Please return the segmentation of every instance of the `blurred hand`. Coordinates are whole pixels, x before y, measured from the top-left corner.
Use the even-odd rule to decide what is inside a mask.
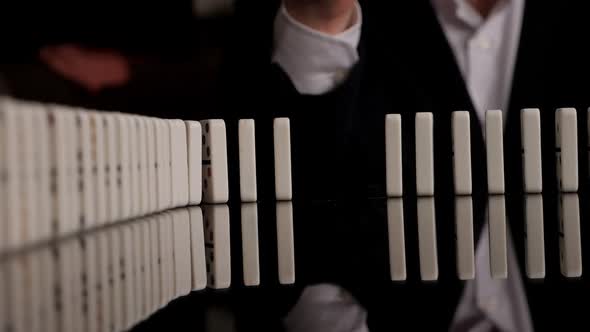
[[[120,86],[126,84],[130,78],[130,70],[128,61],[123,55],[114,50],[103,50],[89,49],[78,45],[64,44],[63,45],[51,46],[41,49],[39,56],[42,61],[50,68],[65,78],[79,84],[90,92],[95,93],[99,92],[103,88]]]
[[[355,6],[356,0],[284,0],[288,13],[301,23],[314,29],[329,34],[337,34],[343,32],[354,23],[356,19],[355,14]]]

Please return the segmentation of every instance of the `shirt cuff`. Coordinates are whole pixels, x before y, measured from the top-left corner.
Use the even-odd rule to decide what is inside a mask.
[[[333,89],[345,79],[351,69],[356,63],[359,57],[357,49],[360,40],[362,20],[362,14],[360,6],[356,3],[356,19],[353,25],[340,34],[332,35],[315,30],[295,20],[287,11],[283,4],[279,10],[274,23],[274,51],[272,60],[278,64],[286,73],[299,93],[316,95],[325,93]]]

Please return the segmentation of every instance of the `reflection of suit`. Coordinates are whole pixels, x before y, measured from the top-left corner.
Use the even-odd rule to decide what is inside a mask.
[[[437,208],[446,210],[452,216],[452,168],[450,111],[474,108],[445,39],[427,0],[400,3],[366,2],[364,6],[364,31],[360,47],[361,59],[346,82],[334,91],[322,96],[303,96],[298,94],[284,73],[275,65],[269,72],[272,83],[267,86],[257,86],[255,91],[245,88],[244,98],[251,98],[262,117],[268,111],[261,103],[268,104],[274,114],[288,116],[292,118],[294,167],[294,197],[323,198],[382,196],[384,192],[384,155],[383,118],[385,113],[401,112],[404,131],[404,191],[411,194],[414,190],[413,114],[418,111],[435,113],[435,192],[442,196]],[[579,47],[578,40],[584,40],[585,30],[577,13],[585,12],[580,4],[558,4],[545,1],[527,1],[522,34],[505,132],[506,184],[508,192],[519,193],[522,187],[519,109],[527,107],[538,107],[542,110],[543,170],[545,191],[555,190],[554,139],[554,110],[558,107],[578,107],[579,146],[586,147],[586,112],[590,99],[583,82],[590,72],[586,47]],[[451,282],[455,278],[452,255],[441,255],[441,278],[449,281],[444,285],[424,286],[420,283],[391,288],[368,285],[356,294],[369,307],[369,325],[396,330],[396,326],[410,326],[414,329],[449,326],[462,284]],[[558,274],[555,220],[546,219],[548,278],[543,286],[527,283],[528,296],[536,329],[543,330],[552,309],[571,319],[567,324],[585,321],[580,307],[573,307],[572,299],[584,300],[573,290],[581,291],[582,285],[561,283]],[[481,194],[486,192],[485,150],[480,126],[472,113],[472,134],[475,192]],[[352,213],[344,214],[338,223],[313,219],[319,225],[331,224],[332,228],[322,227],[328,237],[335,227],[344,228],[345,221],[351,222],[347,240],[341,244],[344,249],[359,240],[358,231],[365,225],[360,222],[355,228]],[[452,252],[452,223],[438,225],[441,250]],[[512,235],[523,267],[522,219],[512,218]],[[580,179],[586,179],[587,162],[583,147],[580,152]],[[518,216],[521,206],[519,200],[507,200],[509,214]],[[476,219],[482,224],[484,208],[475,208]],[[542,299],[542,294],[550,294],[552,299]],[[556,301],[565,305],[554,309]],[[407,248],[417,248],[412,243]],[[375,271],[386,271],[375,267]]]

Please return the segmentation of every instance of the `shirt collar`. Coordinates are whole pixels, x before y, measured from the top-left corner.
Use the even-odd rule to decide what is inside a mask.
[[[482,26],[486,21],[473,7],[467,0],[432,0],[434,6],[437,10],[438,13],[444,15],[450,21],[455,21],[465,25],[475,30]],[[490,16],[495,12],[502,9],[506,5],[515,0],[499,0],[492,12]]]
[[[484,22],[484,18],[465,0],[453,0],[455,7],[454,14],[458,19],[472,28],[475,29],[481,26]]]

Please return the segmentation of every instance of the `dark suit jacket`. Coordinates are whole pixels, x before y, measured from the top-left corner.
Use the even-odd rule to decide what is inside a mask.
[[[336,281],[350,289],[369,310],[369,327],[373,330],[399,331],[446,330],[452,318],[463,284],[456,280],[454,259],[452,159],[451,148],[451,111],[474,109],[450,48],[428,0],[409,1],[362,1],[364,19],[359,61],[343,84],[327,94],[316,96],[299,95],[280,67],[268,64],[272,47],[271,30],[275,11],[265,4],[238,7],[244,21],[239,66],[241,76],[233,81],[240,95],[236,103],[230,103],[230,113],[240,117],[253,116],[257,118],[257,135],[271,137],[263,128],[274,116],[290,116],[292,129],[294,200],[313,202],[336,199],[346,202],[341,210],[328,215],[325,209],[317,209],[296,220],[296,234],[300,248],[318,246],[307,257],[302,273],[312,281]],[[519,110],[526,107],[541,108],[547,271],[547,278],[538,284],[524,279],[534,324],[537,330],[579,330],[590,325],[584,313],[588,307],[586,280],[568,281],[560,276],[556,211],[554,145],[554,110],[559,107],[576,107],[578,111],[581,189],[585,187],[587,176],[587,110],[590,100],[586,81],[590,72],[588,49],[584,42],[589,35],[582,16],[588,13],[583,2],[535,0],[526,2],[522,31],[509,106],[505,135],[506,202],[511,231],[524,277],[524,234],[522,212],[522,182]],[[440,277],[439,283],[425,284],[419,281],[415,222],[414,117],[415,112],[434,112],[435,180]],[[388,281],[385,228],[374,220],[383,220],[384,208],[368,198],[383,198],[385,193],[384,116],[388,113],[402,113],[404,182],[409,281],[401,286]],[[476,116],[472,113],[472,148],[476,233],[484,222],[486,186],[485,148],[481,128]],[[262,174],[259,183],[272,185],[272,180]],[[272,161],[262,162],[262,169],[272,169]]]

